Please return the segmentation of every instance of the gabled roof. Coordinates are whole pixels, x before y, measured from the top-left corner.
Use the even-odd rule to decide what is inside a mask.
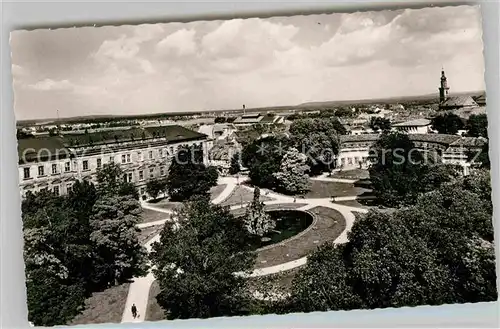
[[[412,120],[400,123],[394,124],[392,125],[395,127],[401,127],[414,126],[418,127],[423,126],[427,126],[431,124],[431,121],[427,119],[414,119],[416,120]]]
[[[478,106],[478,105],[471,96],[451,96],[453,97],[449,97],[439,106],[444,107],[459,107],[474,106]]]

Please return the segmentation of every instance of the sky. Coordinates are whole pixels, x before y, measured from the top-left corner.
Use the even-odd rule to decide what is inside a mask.
[[[451,93],[484,90],[484,66],[480,6],[458,6],[371,12],[344,13],[298,16],[175,23],[14,31],[11,35],[12,69],[16,116],[18,120],[51,118],[62,117],[111,114],[118,115],[233,109],[241,108],[244,103],[247,108],[299,104],[304,102],[367,99],[437,93],[441,68],[445,69]]]

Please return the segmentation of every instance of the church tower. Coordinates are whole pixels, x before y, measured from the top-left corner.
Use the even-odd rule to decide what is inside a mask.
[[[441,72],[441,79],[439,91],[439,99],[440,103],[443,103],[448,97],[448,92],[449,88],[447,84],[447,79],[445,75],[444,68]]]

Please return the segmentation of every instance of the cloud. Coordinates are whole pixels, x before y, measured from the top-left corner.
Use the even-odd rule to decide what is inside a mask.
[[[68,91],[73,89],[75,85],[71,84],[68,80],[62,80],[58,81],[50,79],[44,79],[44,80],[36,82],[35,84],[29,85],[27,86],[30,88],[35,90],[44,91]]]
[[[36,56],[45,45],[59,45],[62,41],[50,33],[45,33],[42,41],[36,38],[36,32],[25,32],[32,37],[23,40],[23,35],[17,33],[13,53],[13,74],[18,88],[23,90],[21,97],[36,99],[17,103],[15,110],[30,113],[29,105],[36,104],[39,108],[59,106],[59,101],[77,111],[108,113],[137,113],[196,110],[240,107],[244,102],[248,106],[259,106],[293,104],[309,101],[395,96],[435,92],[441,65],[445,66],[453,92],[478,89],[482,86],[483,64],[480,16],[478,7],[462,6],[424,9],[290,17],[239,19],[232,20],[111,27],[105,29],[69,30],[64,35],[93,41],[67,47],[57,46],[50,56],[41,60]]]
[[[159,54],[174,54],[178,56],[186,56],[195,54],[197,50],[197,46],[195,42],[194,37],[196,32],[191,29],[181,29],[167,36],[163,39],[156,45],[156,49]]]

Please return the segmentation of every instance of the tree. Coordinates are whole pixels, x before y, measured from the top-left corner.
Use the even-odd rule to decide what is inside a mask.
[[[445,184],[438,189],[421,195],[415,205],[390,215],[374,211],[357,220],[348,236],[349,241],[342,245],[327,243],[309,256],[306,266],[300,269],[293,282],[291,296],[285,303],[284,312],[300,312],[407,306],[493,301],[497,299],[492,220],[492,209],[487,203],[490,199],[487,172],[482,171],[464,179]]]
[[[169,319],[204,318],[210,317],[248,314],[246,310],[250,297],[246,288],[246,279],[232,273],[249,271],[254,267],[255,255],[251,250],[242,221],[233,217],[228,209],[215,205],[211,205],[207,197],[203,197],[186,203],[177,217],[177,226],[167,225],[162,229],[160,241],[152,246],[150,258],[154,267],[153,272],[160,285],[160,292],[157,296],[158,303],[165,311],[165,315]]]
[[[453,180],[457,174],[453,167],[439,164],[427,163],[428,162],[424,156],[415,146],[407,135],[396,132],[382,135],[370,151],[370,159],[371,165],[369,171],[374,193],[382,204],[391,207],[396,207],[402,205],[409,205],[415,203],[419,194],[432,190],[438,187],[442,184]]]
[[[169,174],[166,181],[166,186],[169,195],[172,201],[185,201],[191,198],[199,196],[208,195],[211,187],[217,185],[218,175],[216,168],[212,167],[206,167],[202,160],[203,159],[202,150],[194,147],[181,147],[173,158],[169,170]]]
[[[481,114],[477,115],[471,115],[468,120],[466,125],[467,135],[473,137],[483,137],[488,138],[487,130],[488,126],[488,123],[486,114]]]
[[[154,199],[156,200],[160,192],[164,190],[166,185],[166,181],[159,179],[152,179],[147,182],[146,186],[146,190],[149,195]]]
[[[97,179],[98,183],[97,187],[100,194],[117,194],[121,187],[124,182],[123,179],[123,172],[119,165],[113,162],[102,165],[104,166],[97,171]]]
[[[233,175],[238,173],[240,171],[241,167],[240,160],[241,155],[240,153],[236,153],[232,156],[229,170],[229,174]]]
[[[290,148],[284,156],[281,163],[280,171],[274,174],[278,184],[278,188],[285,193],[296,194],[303,193],[309,189],[309,177],[307,174],[310,168],[306,163],[307,157],[294,148]]]
[[[476,163],[479,163],[480,167],[489,169],[490,167],[489,150],[489,142],[485,141],[483,145],[482,145],[480,149],[474,150],[473,149],[466,152],[467,158],[468,156],[468,161]]]
[[[258,139],[243,148],[242,157],[242,162],[249,170],[249,176],[253,184],[260,187],[275,188],[277,185],[274,177],[274,173],[279,172],[281,161],[283,157],[284,150],[289,147],[290,141],[286,138],[275,136],[269,136],[269,137]]]
[[[370,128],[376,132],[380,131],[385,132],[390,131],[391,127],[391,123],[389,119],[380,117],[371,117],[369,125]]]
[[[464,128],[464,124],[461,118],[455,114],[448,112],[449,113],[442,114],[435,117],[431,120],[432,129],[436,130],[441,134],[456,134],[460,130]]]
[[[307,156],[307,163],[310,167],[310,173],[314,175],[330,169],[331,161],[338,152],[340,143],[337,135],[345,134],[346,130],[340,122],[334,117],[329,119],[302,119],[294,121],[291,125],[289,130],[293,145],[301,152]]]
[[[146,250],[139,244],[138,235],[139,229],[135,226],[139,223],[141,208],[139,202],[130,196],[106,195],[102,195],[96,202],[93,209],[93,214],[90,223],[93,230],[90,237],[95,246],[95,250],[100,261],[96,266],[100,269],[99,274],[110,283],[118,284],[134,276],[144,275],[146,270]]]
[[[348,108],[340,108],[335,111],[335,115],[338,117],[343,117],[350,116],[352,115],[352,111]]]
[[[254,194],[252,203],[247,207],[246,213],[244,219],[245,226],[248,232],[253,235],[261,237],[273,229],[276,225],[275,221],[271,217],[270,215],[265,212],[264,207],[264,203],[260,201],[260,190],[258,187],[254,189]]]

